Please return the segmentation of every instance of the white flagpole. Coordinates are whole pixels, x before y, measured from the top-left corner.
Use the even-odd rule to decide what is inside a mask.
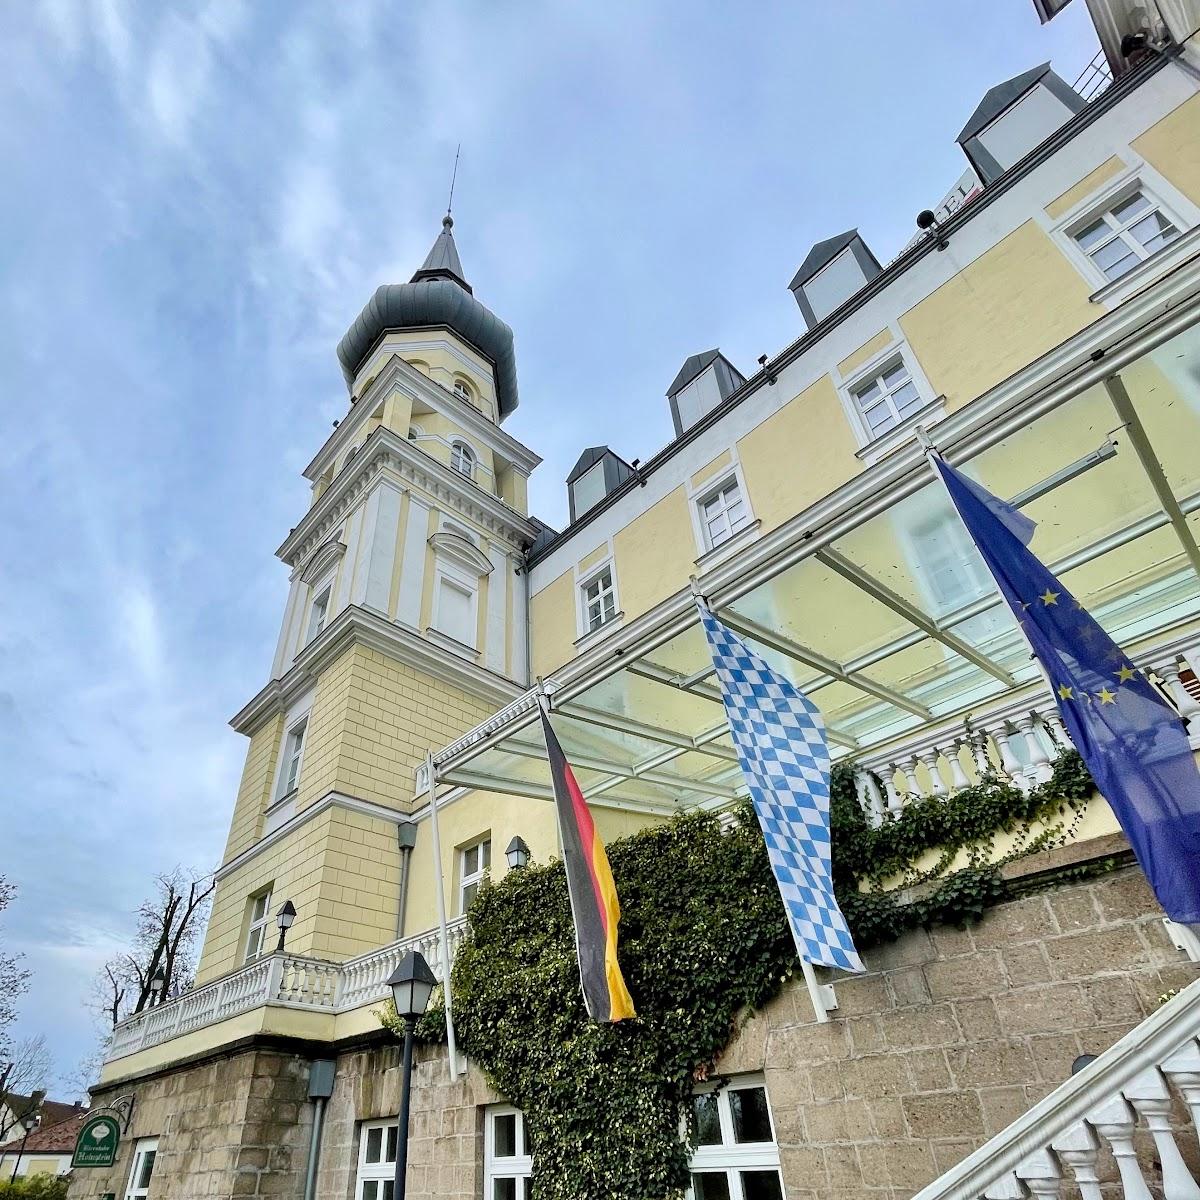
[[[829,1014],[830,1008],[835,1006],[827,1002],[832,992],[832,986],[819,984],[812,963],[802,957],[800,961],[803,975],[815,1013],[816,1019],[819,1023],[827,1023],[830,1019]],[[697,578],[693,575],[689,580],[690,589],[694,600],[706,609],[709,607],[706,599],[701,592]]]
[[[451,986],[451,968],[443,865],[442,861],[436,793],[436,774],[432,752],[428,752],[426,760],[426,767],[436,885],[436,892],[439,926],[439,954],[442,977],[447,1037],[448,1061],[452,1081],[460,1075],[452,1011]]]

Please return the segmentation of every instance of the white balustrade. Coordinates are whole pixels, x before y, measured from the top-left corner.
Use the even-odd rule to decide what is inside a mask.
[[[950,796],[986,774],[992,774],[1025,791],[1052,778],[1054,759],[1072,744],[1052,696],[1047,692],[1037,697],[999,703],[994,710],[955,724],[928,727],[881,752],[866,752],[859,758],[856,787],[869,821],[878,825],[884,814],[897,815],[908,801],[925,796]],[[1200,647],[1193,647],[1181,639],[1138,661],[1139,668],[1153,673],[1162,681],[1184,720],[1194,747],[1200,750],[1200,702],[1185,686],[1180,673],[1200,665]],[[883,792],[878,806],[875,796]]]
[[[1036,1200],[1060,1200],[1064,1181],[1076,1183],[1081,1200],[1101,1200],[1102,1186],[1117,1183],[1124,1200],[1150,1200],[1157,1194],[1168,1200],[1200,1200],[1200,1187],[1186,1164],[1177,1139],[1179,1114],[1185,1111],[1192,1127],[1189,1140],[1200,1126],[1200,980],[1169,1000],[1109,1049],[954,1168],[915,1195],[914,1200],[1014,1200],[1031,1196]],[[1110,1148],[1119,1180],[1101,1179],[1099,1165],[1102,1146]],[[1138,1132],[1147,1131],[1154,1145],[1152,1152]],[[1146,1168],[1161,1173],[1161,1186],[1153,1174],[1148,1180]],[[1176,1093],[1183,1098],[1185,1108],[1173,1101]]]
[[[266,1005],[338,1012],[385,1000],[390,995],[387,980],[405,953],[412,948],[424,954],[436,977],[441,978],[440,934],[436,928],[342,963],[287,954],[271,954],[173,1000],[144,1010],[120,1023],[112,1032],[105,1060],[110,1061],[166,1041],[183,1034]],[[461,918],[448,926],[448,943],[451,960],[462,941],[467,923]]]

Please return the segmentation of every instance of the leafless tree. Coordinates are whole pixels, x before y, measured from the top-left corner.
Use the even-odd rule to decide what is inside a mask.
[[[51,1072],[51,1059],[44,1036],[39,1035],[16,1042],[10,1057],[0,1061],[0,1146],[8,1141],[10,1132],[23,1114],[3,1102],[6,1095],[27,1096],[39,1089],[46,1089]]]
[[[131,950],[110,960],[105,965],[98,979],[96,1007],[111,1025],[145,1008],[153,998],[152,982],[160,971],[163,982],[161,1000],[170,999],[190,989],[194,977],[196,948],[216,883],[211,874],[203,875],[177,867],[173,871],[158,875],[155,880],[155,892],[138,909],[138,925]]]
[[[27,989],[29,972],[21,967],[21,956],[6,955],[0,943],[0,1065],[9,1058],[10,1036],[11,1027],[16,1017],[16,999]],[[15,893],[15,887],[0,875],[0,913],[7,907]]]

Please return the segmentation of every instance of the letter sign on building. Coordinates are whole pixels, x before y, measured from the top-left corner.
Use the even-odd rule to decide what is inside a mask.
[[[106,1113],[99,1113],[86,1119],[78,1135],[71,1164],[72,1168],[109,1167],[114,1165],[120,1134],[119,1124],[116,1118]]]

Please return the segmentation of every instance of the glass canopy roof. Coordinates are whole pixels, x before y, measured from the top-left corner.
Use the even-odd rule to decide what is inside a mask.
[[[931,481],[716,611],[719,617],[820,705],[835,759],[867,751],[932,721],[965,713],[1039,679],[1039,671],[939,482]],[[1125,367],[1118,373],[1146,436],[1127,424],[1107,384],[1096,384],[961,464],[964,470],[997,495],[1014,500],[1038,523],[1031,546],[1116,640],[1130,649],[1200,614],[1200,330],[1192,328]],[[649,651],[627,655],[621,668],[553,706],[555,727],[587,798],[618,807],[658,812],[697,805],[724,806],[741,793],[742,782],[699,622]],[[550,796],[549,772],[539,725],[528,719],[511,721],[511,731],[440,755],[439,782],[505,793]]]

